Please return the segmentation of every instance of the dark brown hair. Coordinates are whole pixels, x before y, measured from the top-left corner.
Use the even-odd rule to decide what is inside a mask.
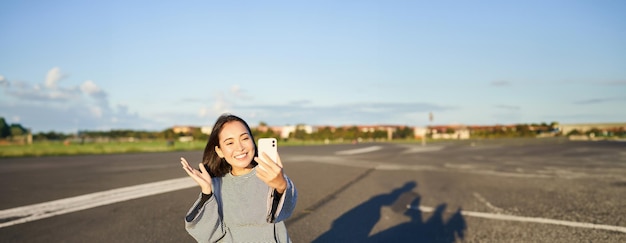
[[[254,157],[258,157],[258,153],[256,143],[249,126],[243,119],[237,116],[230,114],[225,113],[220,116],[216,121],[213,127],[206,146],[204,150],[203,159],[203,163],[205,167],[211,176],[212,177],[222,177],[231,171],[231,165],[227,163],[225,159],[219,157],[215,149],[216,146],[219,147],[219,134],[222,130],[225,124],[236,121],[242,123],[246,127],[251,138],[254,144],[255,149],[254,153]],[[257,166],[257,162],[253,160],[251,163],[253,166]]]

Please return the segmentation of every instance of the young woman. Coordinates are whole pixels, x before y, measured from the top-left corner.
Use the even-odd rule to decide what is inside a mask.
[[[181,158],[182,166],[189,176],[197,182],[201,189],[201,194],[189,211],[185,219],[186,231],[199,242],[291,242],[286,229],[284,222],[292,213],[295,207],[297,199],[297,191],[291,180],[283,173],[282,164],[279,156],[275,162],[264,153],[259,158],[255,140],[247,123],[242,119],[234,115],[224,114],[217,119],[204,151],[203,160],[199,165],[199,170],[192,168],[185,159]]]

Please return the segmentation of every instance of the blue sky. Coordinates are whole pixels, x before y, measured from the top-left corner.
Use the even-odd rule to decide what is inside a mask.
[[[62,131],[124,129],[161,130],[174,125],[211,125],[220,113],[227,112],[237,114],[253,125],[263,121],[271,125],[303,124],[318,125],[381,124],[422,126],[430,124],[427,114],[434,113],[432,124],[458,124],[479,125],[552,122],[571,123],[606,122],[626,122],[626,0],[572,1],[170,1],[131,1],[54,1],[0,1],[0,115],[12,123],[19,123],[36,131]]]

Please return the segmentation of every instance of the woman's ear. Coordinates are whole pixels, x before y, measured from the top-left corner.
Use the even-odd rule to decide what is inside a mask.
[[[220,150],[219,146],[215,146],[215,151],[220,158],[224,158],[224,156],[221,149]]]

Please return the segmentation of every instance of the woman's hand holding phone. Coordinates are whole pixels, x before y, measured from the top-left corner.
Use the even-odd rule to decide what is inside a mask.
[[[255,157],[254,159],[258,164],[257,172],[256,175],[269,186],[277,190],[278,193],[283,193],[286,189],[287,183],[283,175],[283,165],[277,152],[277,146],[276,139],[272,138],[260,138],[258,144],[258,153],[259,157]]]

